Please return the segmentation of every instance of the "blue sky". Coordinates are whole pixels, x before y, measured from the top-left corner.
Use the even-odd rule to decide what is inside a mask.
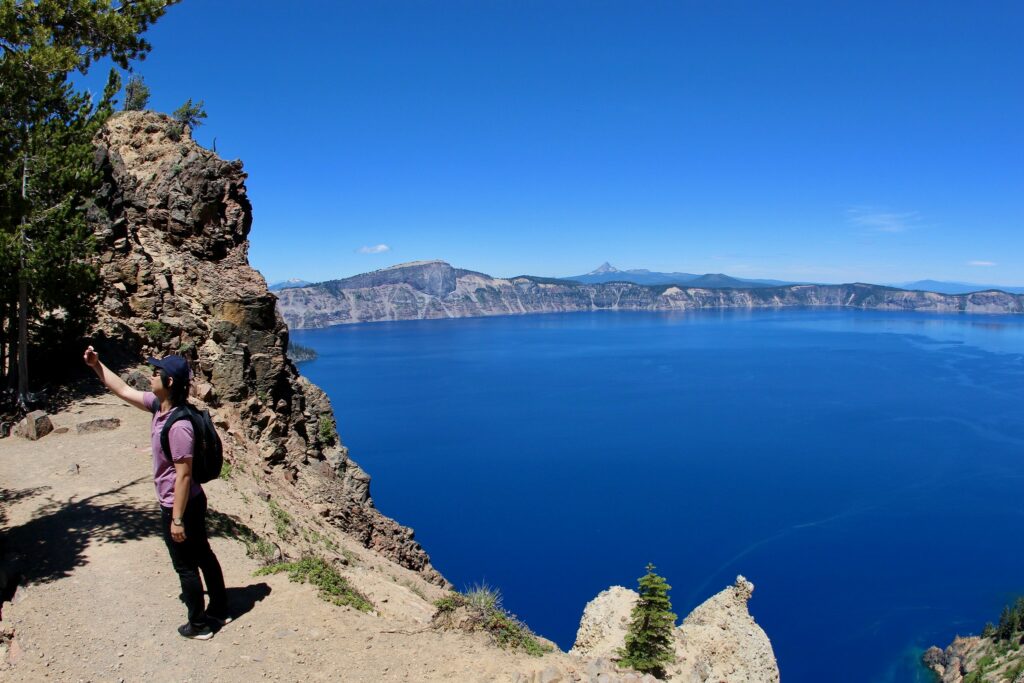
[[[573,275],[608,261],[619,267],[835,282],[897,282],[925,277],[1024,286],[1024,2],[638,2],[527,0],[308,2],[184,0],[150,30],[153,53],[136,68],[153,90],[152,108],[171,112],[187,98],[204,99],[209,117],[195,137],[224,156],[244,160],[254,212],[250,260],[271,281],[297,276],[316,281],[345,276],[406,261],[437,258],[495,275]]]

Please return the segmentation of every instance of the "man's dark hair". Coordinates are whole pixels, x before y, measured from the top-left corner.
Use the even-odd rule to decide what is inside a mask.
[[[159,368],[159,374],[164,386],[169,388],[170,393],[169,397],[171,405],[176,407],[187,403],[189,388],[188,382],[170,382],[170,377],[165,370]]]

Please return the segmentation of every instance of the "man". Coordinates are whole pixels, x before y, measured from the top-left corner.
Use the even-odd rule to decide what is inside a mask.
[[[84,353],[84,360],[111,392],[129,404],[152,413],[151,435],[154,481],[163,519],[163,535],[173,566],[179,577],[183,597],[188,613],[188,622],[178,628],[179,634],[187,638],[206,640],[213,636],[211,623],[221,626],[229,622],[226,591],[221,567],[209,543],[206,528],[207,499],[201,486],[192,479],[193,427],[189,419],[173,421],[168,434],[169,453],[165,453],[161,441],[161,433],[173,410],[187,402],[190,374],[187,362],[181,355],[170,355],[162,359],[150,358],[148,362],[154,367],[149,392],[138,391],[128,385],[100,361],[97,353],[91,345]],[[205,609],[200,570],[211,600]]]

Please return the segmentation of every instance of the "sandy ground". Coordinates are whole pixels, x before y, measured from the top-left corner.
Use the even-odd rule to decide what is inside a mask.
[[[552,674],[575,666],[562,652],[539,658],[498,650],[481,636],[438,632],[423,628],[430,608],[386,610],[382,596],[409,591],[388,582],[392,593],[378,591],[379,614],[368,614],[323,602],[310,585],[291,583],[285,575],[253,576],[259,565],[238,541],[215,536],[211,542],[223,566],[234,620],[207,642],[182,639],[175,628],[186,620],[178,583],[160,534],[160,519],[151,478],[148,414],[104,396],[76,403],[51,419],[56,427],[69,429],[32,442],[16,436],[0,440],[0,566],[9,575],[22,574],[13,601],[3,604],[0,679],[12,681],[247,681],[251,680],[414,681],[568,680]],[[242,512],[257,505],[245,492],[245,474],[218,481],[206,485],[211,510]],[[76,423],[99,417],[118,417],[122,426],[113,430],[78,435]]]

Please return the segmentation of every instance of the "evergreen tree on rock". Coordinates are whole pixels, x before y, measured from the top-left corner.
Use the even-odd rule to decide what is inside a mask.
[[[142,77],[138,75],[133,75],[127,82],[125,86],[125,99],[123,107],[124,111],[140,111],[147,108],[150,97],[150,89],[146,86]]]
[[[625,647],[619,651],[620,657],[619,665],[661,677],[665,675],[665,665],[675,661],[674,646],[674,629],[677,616],[673,613],[668,593],[671,588],[664,578],[655,573],[653,563],[646,566],[647,573],[639,579],[639,598],[631,613],[631,620],[625,640]]]

